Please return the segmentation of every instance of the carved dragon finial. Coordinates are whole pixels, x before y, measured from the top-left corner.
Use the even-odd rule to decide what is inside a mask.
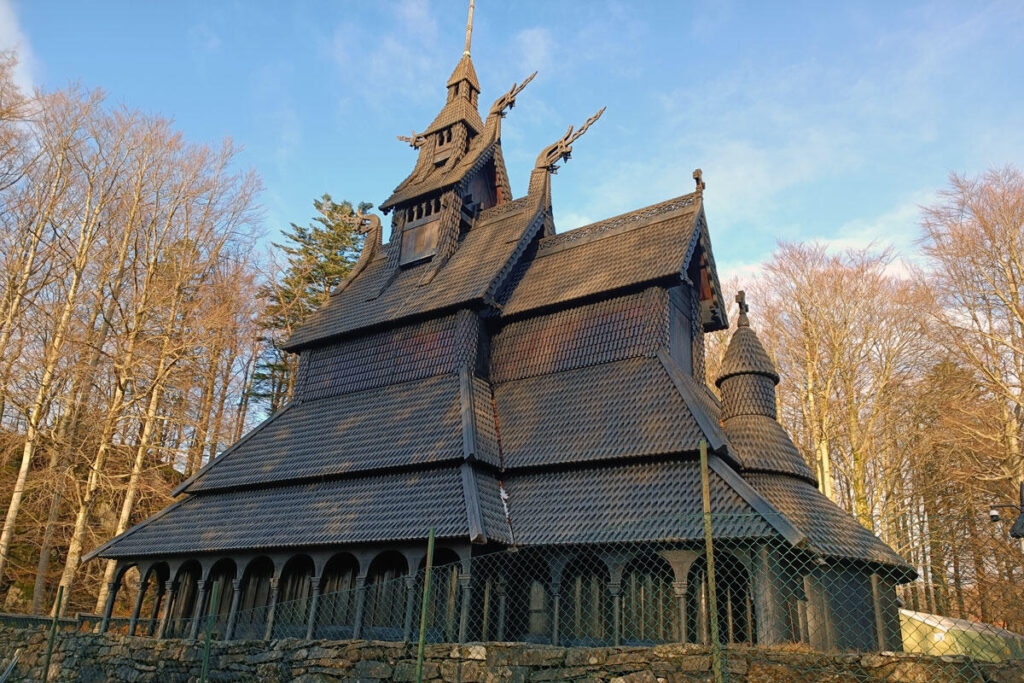
[[[744,290],[739,290],[735,297],[735,301],[738,303],[739,315],[737,323],[737,327],[749,327],[749,320],[747,316],[749,309],[745,299],[745,294]]]
[[[489,111],[488,118],[495,116],[504,117],[509,109],[513,108],[515,104],[515,99],[522,91],[526,86],[537,74],[536,70],[519,84],[513,84],[509,91],[495,100]]]
[[[331,295],[335,295],[347,288],[375,257],[377,252],[382,247],[382,226],[380,217],[374,214],[356,213],[341,220],[350,225],[354,224],[356,231],[366,236],[360,256],[350,272],[335,289]]]
[[[595,115],[587,119],[585,123],[576,131],[571,124],[565,135],[556,142],[542,150],[536,161],[535,170],[543,169],[553,174],[557,172],[558,162],[570,160],[572,149],[571,145],[588,130],[590,126],[600,118],[607,107],[602,107]]]
[[[396,136],[398,140],[408,143],[412,148],[417,149],[426,143],[426,137],[422,134],[412,131],[411,136]]]
[[[363,214],[358,212],[353,216],[356,220],[356,230],[361,234],[369,234],[377,230],[381,229],[381,221],[380,217],[374,214]]]
[[[692,177],[695,181],[696,185],[696,192],[703,192],[706,186],[705,182],[703,180],[702,170],[698,168],[693,171]]]

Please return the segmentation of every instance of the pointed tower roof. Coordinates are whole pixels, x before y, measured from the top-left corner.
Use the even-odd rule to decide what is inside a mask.
[[[479,83],[470,55],[474,6],[471,0],[467,22],[465,47],[462,55],[446,84],[448,92],[445,105],[423,132],[400,138],[419,151],[418,161],[412,172],[378,208],[386,213],[399,204],[408,203],[460,181],[472,170],[483,156],[492,157],[488,154],[490,146],[497,138],[497,125],[493,136],[478,112]]]
[[[480,93],[480,86],[471,59],[471,44],[473,23],[474,5],[474,0],[470,0],[469,13],[466,30],[465,47],[462,57],[453,72],[447,83],[447,87],[451,88],[464,80],[473,88]]]
[[[719,387],[726,378],[741,374],[756,374],[771,378],[776,385],[780,378],[773,363],[764,349],[757,335],[750,327],[747,315],[749,308],[745,301],[745,292],[740,291],[736,297],[740,312],[736,330],[729,344],[715,385]]]
[[[477,105],[480,86],[470,55],[474,8],[474,1],[471,0],[467,22],[465,50],[447,82],[448,94],[446,104],[422,135],[429,135],[460,121],[468,125],[477,134],[483,130],[483,122],[478,112]]]

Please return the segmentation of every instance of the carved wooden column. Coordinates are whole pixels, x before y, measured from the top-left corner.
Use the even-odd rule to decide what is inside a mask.
[[[139,591],[134,604],[128,630],[128,636],[135,636],[143,601],[148,589],[149,581],[144,581],[140,583]]]
[[[507,608],[507,598],[505,582],[503,578],[499,577],[496,581],[496,588],[498,595],[498,623],[496,637],[497,641],[504,641],[505,637],[505,628]]]
[[[224,641],[233,640],[236,626],[241,593],[242,583],[242,579],[233,579],[231,582],[233,592],[231,604],[229,611],[229,617],[224,636]]]
[[[147,631],[147,635],[151,637],[155,634],[158,624],[158,618],[165,594],[164,584],[160,581],[158,576],[154,576],[157,592],[154,601],[153,609],[149,618],[149,625]]]
[[[164,610],[160,622],[157,638],[161,639],[165,637],[171,611],[174,606],[174,600],[176,592],[176,584],[172,579],[165,582],[165,601]]]
[[[320,581],[320,577],[314,576],[310,578],[312,591],[308,623],[306,633],[306,639],[310,640],[314,638],[316,629],[316,622],[318,613],[321,589]]]
[[[403,628],[403,642],[409,642],[412,636],[416,599],[416,576],[411,574],[405,577],[406,587],[407,592],[406,599],[406,604]]]
[[[616,647],[622,644],[621,605],[621,582],[616,581],[608,582],[608,590],[612,597],[612,621],[613,643]]]
[[[199,628],[203,613],[203,605],[206,595],[209,581],[205,579],[200,579],[197,583],[197,592],[196,601],[193,609],[192,620],[190,627],[188,636],[189,640],[195,640],[198,634]]]
[[[99,632],[104,633],[107,631],[113,608],[117,590],[120,584],[120,577],[114,581],[107,584],[108,590],[108,594],[103,616],[100,626]]]
[[[460,573],[458,579],[462,594],[462,600],[458,634],[460,645],[466,641],[471,597],[471,577],[469,573],[464,574]]]
[[[672,586],[675,599],[676,597],[677,607],[678,631],[676,635],[678,643],[687,643],[687,602],[686,598],[687,590],[687,581],[683,581],[673,581]]]
[[[366,593],[366,575],[361,575],[356,577],[355,583],[356,585],[356,601],[353,631],[353,639],[357,639],[361,638],[364,616]]]
[[[279,578],[275,576],[269,580],[270,590],[270,601],[266,626],[264,636],[264,640],[268,640],[272,639],[277,604],[279,591]]]
[[[553,600],[552,611],[551,644],[557,646],[559,642],[560,610],[560,583],[552,583],[552,602]]]

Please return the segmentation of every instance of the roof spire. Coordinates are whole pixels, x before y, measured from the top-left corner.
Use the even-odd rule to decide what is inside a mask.
[[[740,290],[735,297],[735,301],[737,302],[739,310],[739,317],[737,323],[737,327],[749,327],[749,321],[746,313],[749,311],[749,307],[746,303],[744,290]]]
[[[470,0],[469,7],[469,11],[467,23],[465,43],[464,56],[470,56],[470,54],[474,9],[474,0]]]

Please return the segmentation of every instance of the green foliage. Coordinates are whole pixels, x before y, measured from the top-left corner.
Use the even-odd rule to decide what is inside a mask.
[[[254,374],[251,393],[256,400],[265,402],[271,412],[280,408],[291,396],[296,361],[282,350],[281,346],[306,317],[319,308],[354,266],[361,251],[364,237],[358,230],[356,216],[371,210],[372,204],[362,202],[355,209],[350,201],[335,202],[328,193],[312,202],[318,213],[306,227],[291,223],[282,243],[274,242],[274,247],[286,255],[286,265],[273,279],[262,287],[258,295],[265,302],[259,324],[263,331],[261,341],[263,348]]]

